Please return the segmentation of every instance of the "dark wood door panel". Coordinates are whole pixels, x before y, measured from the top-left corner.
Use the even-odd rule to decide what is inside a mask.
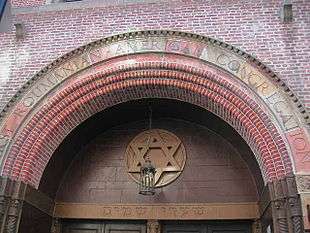
[[[140,224],[118,224],[110,223],[112,224],[107,224],[105,225],[105,229],[104,233],[146,233],[146,228],[144,225]]]
[[[171,223],[167,222],[163,224],[163,233],[251,233],[251,223],[247,222],[242,223],[242,222],[238,223],[234,222],[206,222],[208,221],[202,222],[190,222],[182,221],[180,222],[173,222]]]
[[[228,224],[230,223],[226,223],[224,224],[220,224],[212,225],[212,224],[208,226],[208,232],[206,233],[251,233],[251,226],[248,222],[248,224],[238,224],[234,223]]]
[[[205,225],[202,223],[195,223],[183,221],[177,221],[175,222],[169,223],[164,223],[163,226],[163,233],[206,233],[206,225]]]
[[[251,223],[249,222],[240,223],[232,222],[193,222],[179,221],[181,222],[165,223],[163,225],[163,229],[162,233],[251,233]],[[146,233],[146,225],[142,223],[141,224],[131,223],[114,222],[110,221],[94,222],[80,222],[74,221],[72,222],[65,222],[63,225],[63,233]]]
[[[64,232],[69,233],[99,233],[100,231],[96,229],[71,229],[73,228],[69,229],[66,231]]]
[[[193,225],[177,224],[179,225],[174,224],[172,225],[168,225],[164,226],[163,232],[166,233],[204,233],[206,232],[206,228],[204,226],[200,225]]]
[[[102,233],[102,224],[96,223],[67,223],[63,225],[63,233]]]
[[[211,229],[207,232],[210,233],[249,233],[249,231],[238,229]]]
[[[75,220],[73,221],[69,221],[63,222],[62,227],[62,233],[146,233],[146,228],[145,224],[141,223],[142,224],[128,223],[117,222],[105,221],[93,221],[93,222],[85,220],[77,221],[79,220]]]
[[[249,231],[237,229],[233,230],[235,229],[211,229],[207,232],[210,233],[249,233]]]

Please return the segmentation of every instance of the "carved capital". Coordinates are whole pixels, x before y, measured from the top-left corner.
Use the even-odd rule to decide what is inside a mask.
[[[256,219],[253,223],[252,228],[252,232],[255,233],[262,233],[262,223],[260,219]]]
[[[1,215],[2,217],[5,213],[7,206],[8,202],[8,198],[4,196],[0,196],[0,223],[1,221]]]
[[[278,199],[274,201],[274,206],[275,214],[277,219],[282,219],[287,217],[286,210],[286,200],[284,199]]]
[[[13,199],[11,201],[10,199],[10,204],[8,214],[9,216],[13,216],[15,217],[19,216],[20,210],[22,206],[22,202],[21,200]]]
[[[5,220],[6,218],[7,211],[9,204],[9,198],[5,196],[0,196],[0,233],[2,228],[3,230]]]
[[[11,199],[9,205],[9,207],[6,221],[5,225],[4,230],[5,233],[17,233],[18,229],[19,220],[22,208],[23,201],[15,199]]]
[[[296,197],[289,197],[288,200],[288,209],[289,207],[291,217],[300,216],[302,216],[301,207],[301,202],[299,196],[294,196]]]
[[[147,223],[147,233],[160,233],[160,225],[158,221],[159,220],[148,220]]]

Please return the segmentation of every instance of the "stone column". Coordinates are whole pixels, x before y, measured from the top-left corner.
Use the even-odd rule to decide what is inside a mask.
[[[293,230],[294,233],[302,233],[304,232],[304,228],[302,210],[300,197],[298,193],[296,184],[295,177],[289,177],[286,179],[287,183],[287,202],[289,213],[289,215],[291,223]]]
[[[302,175],[297,175],[296,178],[296,184],[298,192],[298,196],[300,197],[301,205],[303,216],[304,229],[305,227],[306,229],[306,230],[310,231],[310,175],[304,174]]]
[[[287,217],[286,213],[285,200],[282,199],[282,200],[279,199],[274,202],[274,220],[275,224],[274,228],[277,233],[287,233],[289,232],[288,227]]]
[[[59,219],[58,218],[54,218],[53,221],[51,229],[51,233],[61,233],[61,224]]]
[[[300,198],[297,191],[295,177],[293,176],[289,176],[279,181],[275,181],[269,184],[270,195],[271,199],[272,211],[274,225],[274,229],[275,233],[304,233],[304,227],[302,215],[301,203]]]
[[[147,233],[160,233],[160,225],[158,221],[159,220],[148,220],[147,223]]]
[[[5,219],[5,214],[7,211],[7,206],[8,206],[7,202],[8,202],[6,197],[4,195],[0,195],[0,232],[2,232],[4,225],[5,224],[3,224],[5,220],[4,217]]]
[[[18,231],[18,227],[20,219],[23,202],[24,201],[16,199],[12,199],[11,198],[5,225],[4,229],[4,233],[17,233]]]
[[[1,180],[0,207],[0,218],[1,226],[0,233],[17,233],[20,220],[23,203],[23,199],[25,194],[26,185],[21,182],[13,181],[3,177],[1,177],[0,180]]]
[[[10,180],[6,178],[1,178],[0,176],[0,233],[1,233],[4,231],[5,221],[6,223],[7,214],[9,206],[11,192],[10,188],[11,184]]]
[[[270,187],[270,192],[272,208],[272,211],[274,226],[275,233],[288,233],[289,231],[288,227],[287,214],[286,201],[285,194],[285,190],[283,186],[283,182],[279,181],[274,181],[276,182],[271,183],[269,187]]]

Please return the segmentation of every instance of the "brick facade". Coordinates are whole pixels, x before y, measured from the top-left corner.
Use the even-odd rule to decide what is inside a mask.
[[[255,155],[265,182],[281,182],[292,175],[309,174],[309,117],[303,107],[310,108],[309,45],[309,1],[293,1],[293,21],[284,23],[280,17],[282,1],[203,1],[134,1],[130,3],[108,1],[86,0],[81,2],[48,4],[44,1],[13,1],[13,23],[22,23],[24,30],[23,38],[16,38],[13,24],[10,32],[0,33],[0,111],[20,87],[27,82],[0,115],[1,126],[0,139],[1,175],[38,188],[44,170],[53,153],[72,130],[88,118],[99,112],[123,102],[144,98],[166,98],[187,102],[201,107],[219,116],[233,127],[244,139]],[[168,35],[164,42],[158,37],[155,44],[151,43],[149,50],[134,50],[129,45],[132,38],[136,43],[141,33],[155,39],[154,34]],[[176,32],[158,31],[146,31],[139,33],[130,33],[101,40],[81,48],[81,46],[96,40],[121,33],[148,29],[162,29],[191,32],[197,35]],[[208,59],[210,54],[205,44],[201,47],[201,40],[208,44],[208,48],[228,52],[215,56],[217,63]],[[247,75],[241,75],[233,72],[241,63],[251,69]],[[58,60],[34,77],[37,72],[66,53],[80,48]],[[108,47],[106,54],[96,54],[96,46]],[[196,36],[203,35],[219,39],[227,44],[204,37]],[[295,97],[294,92],[303,103],[301,105]],[[303,208],[307,206],[308,201],[304,199]],[[308,223],[304,209],[304,222]],[[157,49],[158,44],[163,45],[163,49]],[[272,73],[265,65],[269,66],[276,74]],[[246,51],[250,56],[236,48]],[[282,199],[276,205],[284,203]]]
[[[176,99],[200,106],[220,116],[232,125],[243,137],[257,154],[257,159],[261,167],[264,179],[268,181],[278,179],[292,173],[292,165],[283,139],[274,125],[257,103],[233,84],[228,81],[229,77],[223,73],[217,72],[213,68],[192,59],[175,55],[167,56],[167,61],[163,63],[161,55],[133,55],[134,59],[129,56],[112,60],[96,68],[97,74],[82,76],[75,76],[75,84],[69,82],[60,89],[55,96],[34,115],[23,130],[21,128],[4,164],[3,174],[17,179],[21,179],[34,186],[38,185],[43,171],[53,152],[70,131],[92,115],[118,103],[141,98],[161,98]],[[128,61],[149,61],[147,62],[131,63],[126,65]],[[16,126],[8,124],[6,129]],[[163,68],[167,70],[159,70]]]
[[[12,6],[15,7],[33,7],[45,5],[44,4],[48,1],[44,0],[11,0]]]
[[[258,192],[251,171],[236,149],[222,137],[200,125],[184,121],[163,118],[153,121],[154,128],[166,129],[175,134],[181,139],[186,149],[187,159],[183,173],[172,184],[156,190],[156,197],[146,197],[142,195],[137,195],[138,185],[128,176],[125,160],[125,151],[128,144],[137,134],[145,130],[147,122],[141,121],[115,127],[99,135],[83,148],[75,158],[61,183],[56,199],[59,202],[82,203],[96,202],[101,203],[199,203],[252,202],[258,201]]]
[[[310,103],[310,81],[308,65],[309,57],[309,48],[307,44],[309,32],[309,18],[306,13],[310,10],[310,1],[293,1],[293,23],[282,23],[279,14],[282,2],[278,0],[270,1],[240,1],[232,3],[228,1],[176,1],[147,3],[142,1],[137,3],[104,6],[108,3],[100,4],[94,9],[84,5],[77,9],[72,9],[75,3],[62,4],[61,7],[68,10],[53,10],[53,4],[44,5],[36,10],[18,8],[14,8],[14,22],[22,22],[25,27],[25,38],[17,41],[14,36],[14,30],[0,35],[1,58],[0,71],[0,85],[4,88],[0,88],[0,108],[2,108],[22,84],[45,66],[65,53],[87,43],[112,34],[136,30],[153,29],[165,29],[186,31],[213,37],[231,44],[255,56],[274,70],[298,96],[309,109]],[[13,6],[18,7],[42,4],[43,1],[13,1]]]

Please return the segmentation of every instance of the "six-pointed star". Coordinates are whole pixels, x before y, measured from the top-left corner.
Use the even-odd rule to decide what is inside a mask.
[[[178,149],[181,143],[181,142],[178,138],[176,142],[165,142],[158,132],[154,129],[151,134],[148,134],[146,138],[141,142],[135,142],[130,145],[134,153],[134,157],[132,161],[131,165],[128,172],[136,173],[140,172],[141,165],[144,164],[145,160],[149,153],[153,150],[160,149],[163,153],[156,153],[157,156],[163,155],[162,158],[158,158],[154,159],[159,164],[155,164],[156,169],[155,178],[155,184],[160,179],[161,175],[165,172],[177,172],[181,171],[181,167],[177,162],[174,157],[174,155]]]

